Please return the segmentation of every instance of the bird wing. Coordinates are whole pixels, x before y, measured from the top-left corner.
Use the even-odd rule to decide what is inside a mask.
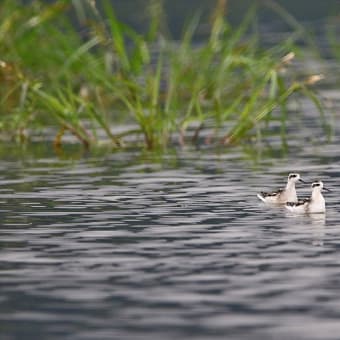
[[[298,202],[287,202],[286,204],[289,206],[293,206],[297,207],[302,205],[306,205],[305,204],[310,202],[311,200],[310,198],[307,198],[303,199],[299,199]]]
[[[279,195],[285,190],[281,189],[279,189],[273,192],[267,193],[269,192],[261,192],[261,195],[264,197],[274,197]]]

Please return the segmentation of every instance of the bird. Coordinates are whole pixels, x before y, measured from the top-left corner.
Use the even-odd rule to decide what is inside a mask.
[[[288,210],[292,212],[303,213],[325,213],[326,211],[325,200],[322,194],[322,190],[331,191],[331,190],[324,187],[323,182],[319,180],[320,181],[313,182],[311,188],[312,186],[312,193],[310,198],[302,199],[298,200],[298,202],[287,202],[285,206]]]
[[[295,183],[299,181],[306,183],[305,181],[301,179],[300,174],[296,173],[289,173],[288,178],[286,186],[284,189],[280,189],[276,191],[268,193],[269,192],[260,192],[257,196],[259,199],[266,203],[277,204],[285,204],[288,202],[297,202],[298,200],[296,191],[295,187]]]

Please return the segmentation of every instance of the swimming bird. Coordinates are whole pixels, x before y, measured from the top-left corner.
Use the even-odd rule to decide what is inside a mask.
[[[310,198],[298,200],[298,202],[287,202],[286,207],[289,211],[293,212],[302,213],[325,213],[326,209],[325,204],[325,200],[322,194],[322,190],[332,191],[326,188],[325,188],[322,181],[317,181],[312,183],[312,193]]]
[[[287,183],[285,188],[284,189],[280,189],[274,192],[269,193],[265,192],[262,192],[256,195],[261,200],[266,203],[277,204],[284,204],[288,202],[297,202],[298,200],[295,187],[295,183],[299,181],[305,183],[307,182],[303,181],[298,173],[290,173],[288,177]]]

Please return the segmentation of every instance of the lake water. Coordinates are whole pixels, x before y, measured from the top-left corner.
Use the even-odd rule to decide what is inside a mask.
[[[86,156],[77,161],[59,159],[50,151],[39,158],[9,156],[0,163],[0,340],[23,339],[27,340],[44,339],[82,340],[87,339],[275,339],[340,339],[340,263],[339,170],[340,159],[337,136],[328,144],[314,117],[305,120],[304,129],[284,153],[277,138],[261,145],[262,153],[248,152],[241,147],[230,152],[207,149],[197,150],[183,149],[174,154],[141,156],[141,151],[128,151],[110,154],[105,157]],[[325,194],[328,208],[326,216],[291,216],[282,208],[267,208],[256,199],[256,192],[284,185],[288,172],[299,171],[308,182],[320,177],[332,192]],[[301,195],[309,195],[310,187],[300,184],[298,188]],[[295,124],[296,132],[302,126]]]

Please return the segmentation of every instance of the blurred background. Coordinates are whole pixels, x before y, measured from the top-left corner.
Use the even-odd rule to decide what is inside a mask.
[[[308,27],[317,31],[321,29],[320,25],[326,21],[331,17],[339,16],[340,8],[340,1],[336,0],[328,0],[324,1],[312,0],[280,0],[275,2],[262,0],[227,0],[228,9],[227,14],[229,22],[236,24],[240,22],[248,8],[255,3],[259,5],[265,5],[257,13],[261,23],[268,29],[285,30],[289,29],[289,25],[280,18],[266,6],[280,6],[302,23]],[[217,1],[203,0],[188,0],[184,1],[178,0],[171,0],[157,1],[155,3],[162,3],[166,15],[166,19],[170,33],[177,39],[183,30],[183,26],[187,21],[196,11],[201,12],[207,23],[209,22],[209,16],[216,6]],[[112,3],[116,10],[117,14],[120,19],[143,31],[148,25],[148,14],[146,8],[148,1],[142,0],[111,0]]]

